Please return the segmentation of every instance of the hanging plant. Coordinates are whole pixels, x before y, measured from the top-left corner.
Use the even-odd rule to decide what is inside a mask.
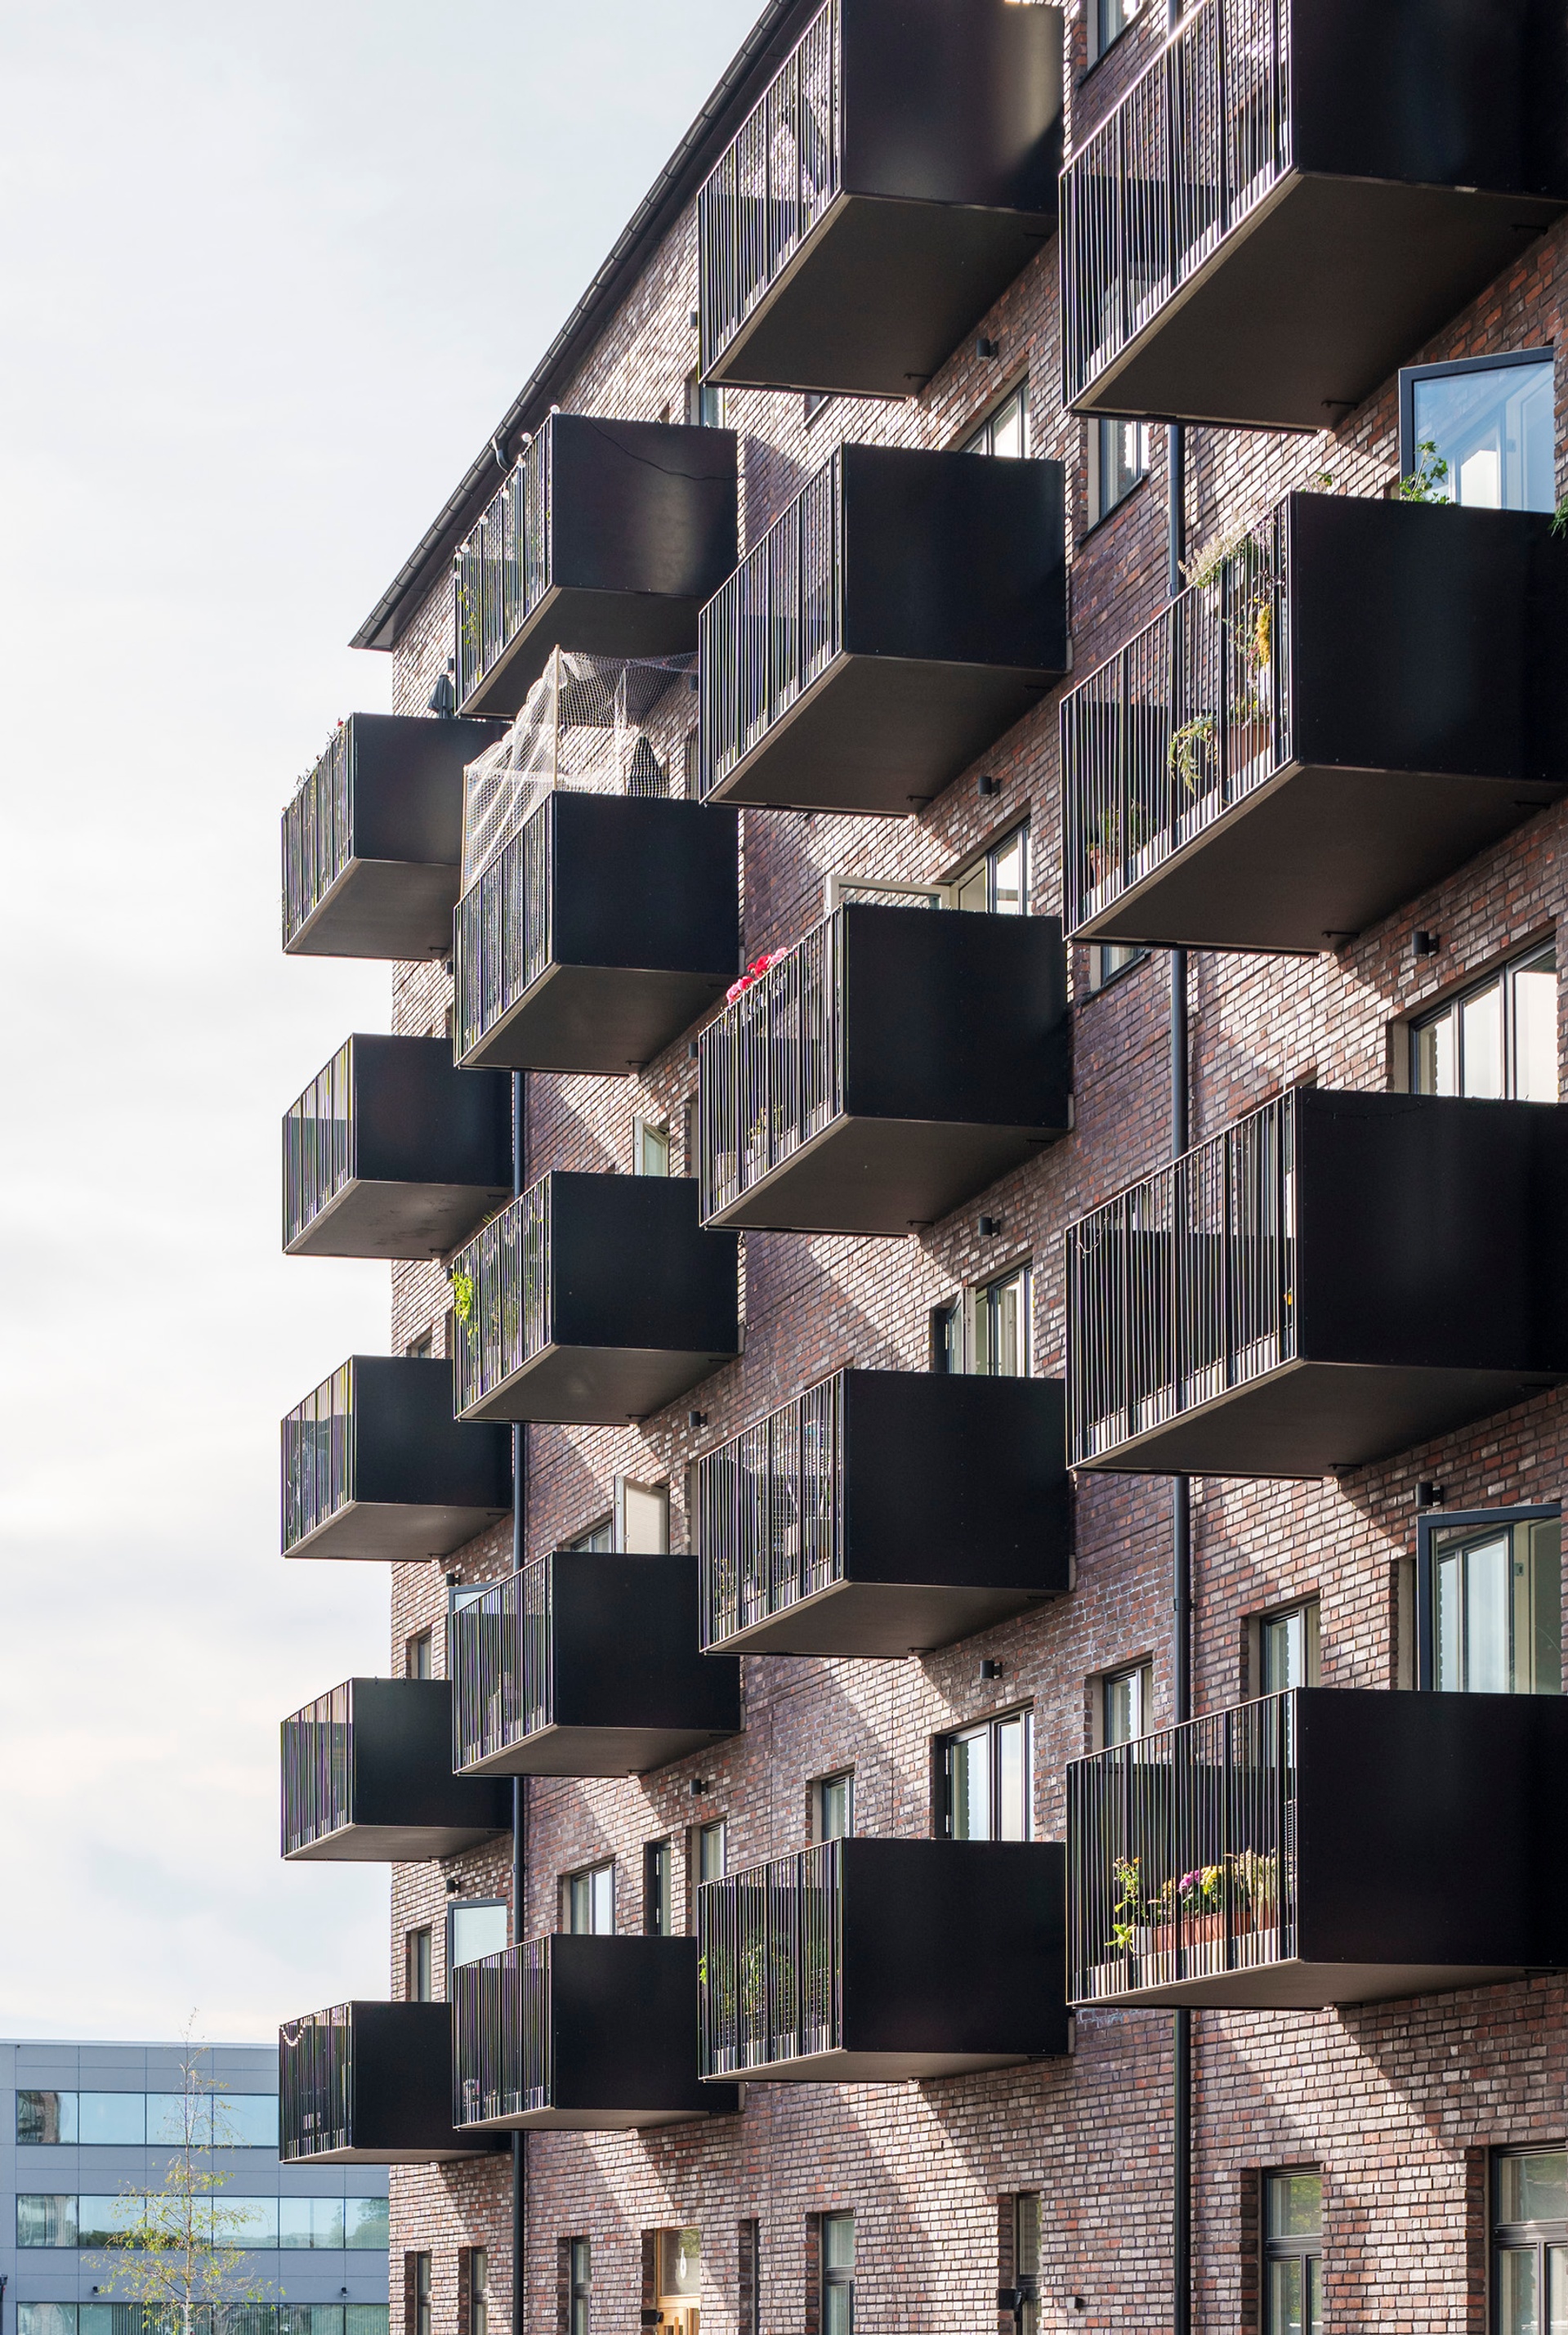
[[[472,1276],[458,1271],[450,1277],[453,1296],[453,1307],[456,1319],[466,1326],[470,1323],[474,1310],[475,1284]]]

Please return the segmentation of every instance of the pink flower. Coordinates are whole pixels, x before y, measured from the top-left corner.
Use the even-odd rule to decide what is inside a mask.
[[[748,989],[790,953],[788,947],[780,946],[770,953],[761,955],[748,964],[743,973],[726,991],[726,1003],[733,1003]]]

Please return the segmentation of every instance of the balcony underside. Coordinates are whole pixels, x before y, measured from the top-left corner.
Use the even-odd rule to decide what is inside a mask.
[[[467,1852],[496,1837],[494,1827],[419,1825],[382,1825],[352,1823],[285,1855],[286,1862],[336,1861],[378,1863],[429,1863]]]
[[[624,1424],[654,1414],[736,1357],[732,1354],[622,1348],[551,1345],[504,1381],[490,1395],[476,1400],[462,1414],[465,1422],[508,1420],[546,1424]]]
[[[319,955],[404,962],[449,954],[452,945],[452,916],[459,893],[459,867],[353,858],[328,889],[286,949],[290,955]]]
[[[707,1220],[713,1226],[736,1228],[904,1235],[914,1226],[933,1224],[1055,1141],[1066,1130],[840,1117],[746,1188],[739,1197]]]
[[[1495,1414],[1564,1381],[1559,1374],[1494,1370],[1337,1363],[1307,1361],[1292,1363],[1119,1441],[1112,1450],[1074,1462],[1079,1468],[1113,1472],[1313,1478],[1387,1458]]]
[[[1072,402],[1082,412],[1315,431],[1334,425],[1488,285],[1564,208],[1550,199],[1309,175],[1291,171]]]
[[[431,2146],[410,2147],[388,2147],[361,2146],[351,2145],[286,2158],[282,2161],[301,2166],[324,2165],[426,2165],[435,2163],[460,2162],[494,2154],[492,2146],[457,2147]]]
[[[971,762],[1037,704],[1060,676],[1037,670],[839,654],[711,792],[709,800],[739,805],[888,816],[911,816],[957,778]]]
[[[734,1730],[551,1724],[495,1752],[467,1761],[460,1772],[469,1777],[514,1775],[596,1777],[631,1776],[648,1772],[705,1750],[730,1739]]]
[[[460,710],[467,715],[515,716],[556,647],[616,658],[660,657],[694,652],[697,643],[697,617],[703,599],[645,592],[603,590],[555,585],[547,592]]]
[[[702,2121],[721,2109],[612,2107],[599,2108],[562,2108],[547,2107],[522,2110],[469,2125],[465,2128],[499,2135],[508,2131],[549,2130],[586,2132],[637,2130]]]
[[[1313,2010],[1338,2005],[1389,2001],[1516,1980],[1525,1974],[1521,1967],[1415,1963],[1287,1961],[1240,1971],[1194,1976],[1149,1987],[1127,1986],[1119,1970],[1103,1973],[1106,1991],[1079,1998],[1079,2007],[1128,2009],[1192,2006],[1236,2009]]]
[[[703,2077],[704,2083],[902,2083],[976,2074],[1025,2063],[1032,2055],[1025,2052],[970,2053],[934,2050],[865,2051],[828,2049]]]
[[[697,973],[552,964],[463,1057],[461,1066],[623,1077],[654,1059],[707,1011],[726,987],[723,979]]]
[[[706,377],[716,383],[905,398],[938,371],[965,334],[1055,233],[1053,219],[1014,211],[839,193],[739,330]]]
[[[1291,765],[1193,835],[1171,856],[1076,927],[1079,940],[1296,953],[1320,952],[1372,925],[1457,869],[1562,794],[1561,786],[1440,774]]]
[[[286,1552],[290,1558],[321,1558],[407,1562],[447,1556],[510,1514],[508,1508],[352,1501],[340,1507]]]
[[[352,1178],[341,1187],[285,1249],[290,1256],[364,1257],[397,1261],[446,1255],[509,1195],[498,1187]]]
[[[707,1649],[711,1653],[784,1654],[857,1658],[899,1658],[956,1642],[1047,1603],[1043,1594],[1018,1589],[841,1581],[739,1629]]]

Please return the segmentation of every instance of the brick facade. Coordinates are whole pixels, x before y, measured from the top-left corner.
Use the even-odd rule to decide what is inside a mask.
[[[1080,2014],[1070,2059],[912,2087],[750,2086],[740,2116],[645,2135],[534,2135],[528,2141],[528,2335],[569,2326],[569,2234],[591,2239],[595,2327],[629,2330],[651,2303],[645,2233],[679,2223],[703,2230],[703,2335],[781,2335],[817,2324],[818,2217],[850,2205],[857,2212],[857,2325],[866,2334],[997,2324],[995,2286],[1011,2283],[1012,2194],[1040,2192],[1040,2323],[1157,2330],[1170,2325],[1171,2021],[1164,2013]],[[1486,2150],[1498,2144],[1568,2136],[1568,1981],[1540,1977],[1478,1991],[1322,2013],[1205,2011],[1194,2020],[1195,2323],[1215,2330],[1258,2324],[1260,2169],[1311,2163],[1324,2171],[1327,2324],[1478,2331],[1486,2325]],[[644,1845],[722,1815],[734,1865],[802,1844],[810,1778],[852,1767],[858,1831],[920,1836],[932,1829],[933,1739],[955,1725],[1027,1701],[1035,1712],[1034,1821],[1039,1837],[1062,1836],[1064,1762],[1092,1746],[1089,1681],[1121,1663],[1152,1660],[1157,1722],[1171,1710],[1169,1483],[1088,1475],[1076,1487],[1076,1587],[1048,1609],[926,1656],[882,1663],[754,1657],[744,1663],[746,1732],[711,1752],[630,1781],[535,1780],[528,1794],[528,1895],[514,1937],[554,1928],[560,1874],[614,1855],[619,1928],[641,1929]],[[527,1431],[526,1554],[547,1550],[607,1511],[615,1474],[670,1483],[673,1545],[687,1545],[687,1469],[696,1456],[839,1365],[925,1368],[930,1308],[1020,1257],[1033,1260],[1036,1368],[1062,1367],[1061,1231],[1073,1217],[1158,1163],[1169,1149],[1168,974],[1158,953],[1097,995],[1075,952],[1075,1134],[930,1230],[900,1241],[751,1233],[744,1238],[745,1355],[692,1397],[638,1427]],[[1193,1484],[1195,1709],[1215,1710],[1250,1693],[1248,1618],[1307,1592],[1321,1597],[1323,1684],[1392,1688],[1406,1682],[1416,1481],[1437,1478],[1452,1507],[1536,1501],[1560,1493],[1568,1398],[1549,1393],[1437,1444],[1315,1484],[1203,1479]],[[1555,925],[1563,906],[1568,807],[1551,809],[1339,953],[1304,961],[1200,953],[1191,959],[1191,1139],[1298,1082],[1379,1090],[1391,1080],[1394,1031],[1411,1012]],[[1033,451],[1062,460],[1070,481],[1073,661],[1081,676],[1165,602],[1166,455],[1157,431],[1152,473],[1105,522],[1087,529],[1087,428],[1060,405],[1055,245],[1011,286],[981,327],[1001,354],[982,360],[968,340],[918,398],[896,403],[833,398],[808,422],[800,395],[728,392],[725,419],[740,433],[743,542],[753,541],[837,441],[954,444],[1027,373]],[[1028,817],[1034,911],[1061,906],[1056,695],[915,819],[901,822],[754,810],[742,815],[746,954],[793,939],[814,919],[831,869],[934,880]],[[1380,494],[1398,467],[1392,380],[1330,433],[1188,431],[1188,528],[1194,547],[1297,485]],[[695,230],[690,209],[653,257],[561,402],[572,410],[655,419],[679,412],[694,359]],[[511,2294],[510,2170],[502,2159],[392,2172],[393,2250],[432,2253],[434,2328],[466,2335],[463,2249],[487,2247],[493,2328]],[[680,1146],[697,1072],[684,1038],[637,1079],[528,1078],[526,1167],[630,1170],[634,1114],[669,1120]],[[1568,225],[1542,237],[1416,360],[1554,343],[1568,290]],[[392,1991],[403,1991],[405,1931],[429,1923],[442,1990],[447,1894],[508,1896],[511,1847],[504,1841],[444,1864],[393,1871]],[[395,706],[421,712],[452,648],[446,582],[406,616],[396,652]],[[392,1575],[392,1667],[425,1628],[444,1670],[442,1566],[402,1565]],[[430,1330],[447,1351],[449,1288],[437,1264],[394,1270],[394,1352]],[[1070,91],[1080,139],[1160,36],[1150,20]],[[444,1030],[450,981],[429,964],[397,970],[395,1028]],[[463,1549],[446,1569],[466,1583],[512,1569],[506,1526]],[[688,1921],[688,1860],[676,1857],[675,1924]],[[1069,10],[1073,65],[1084,65],[1082,6]],[[760,2320],[741,2309],[756,2247]],[[1436,955],[1412,956],[1417,926],[1440,936]]]

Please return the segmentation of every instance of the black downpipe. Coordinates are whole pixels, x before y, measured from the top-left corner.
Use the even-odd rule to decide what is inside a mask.
[[[513,2132],[511,2159],[512,2335],[524,2335],[526,2313],[527,2133],[520,2130]],[[512,1817],[512,1932],[514,1946],[521,1943],[526,1915],[527,1848],[527,1778],[519,1775],[514,1778]],[[520,1571],[524,1561],[527,1484],[527,1429],[520,1423],[513,1428],[514,1485],[512,1545],[513,1572]],[[512,1086],[513,1197],[523,1191],[526,1168],[526,1074],[514,1073]]]

